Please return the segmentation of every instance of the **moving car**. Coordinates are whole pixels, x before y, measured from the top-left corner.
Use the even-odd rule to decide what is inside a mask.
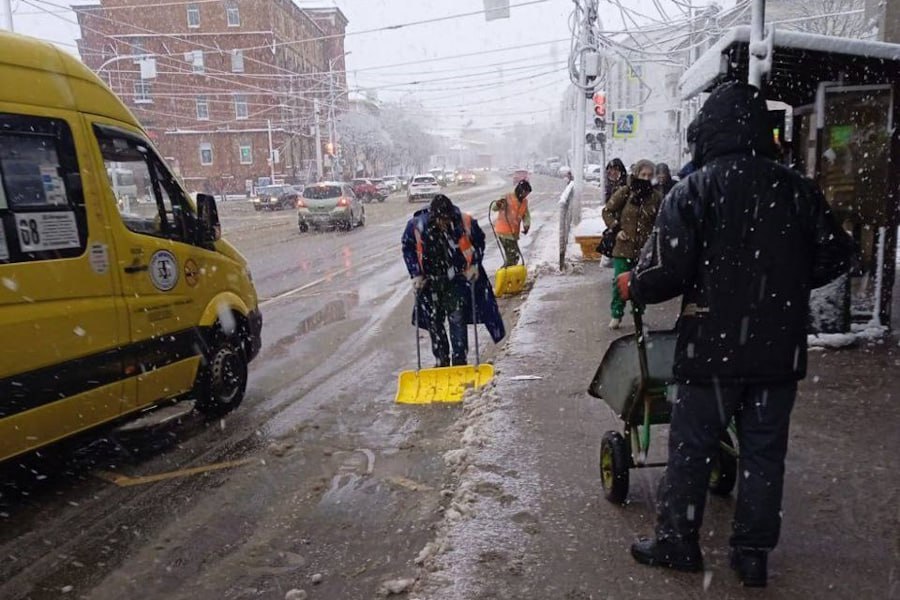
[[[400,191],[402,186],[400,178],[396,176],[387,176],[383,178],[384,184],[388,187],[391,193]]]
[[[391,188],[381,179],[371,179],[372,184],[374,184],[376,189],[376,197],[379,202],[384,202],[386,198],[391,194]]]
[[[526,169],[516,169],[513,173],[512,177],[513,179],[513,183],[516,184],[523,180],[529,180],[529,171]]]
[[[300,232],[305,232],[310,229],[335,228],[349,230],[356,226],[363,227],[366,221],[366,211],[362,203],[348,184],[340,182],[321,182],[305,187],[301,198],[297,200],[298,220],[298,225]]]
[[[255,211],[268,210],[280,210],[293,208],[301,192],[294,186],[288,185],[272,185],[257,188],[257,192],[252,200]]]
[[[351,180],[351,183],[354,194],[363,202],[370,202],[375,199],[379,199],[379,192],[373,181],[367,178],[359,178]]]
[[[430,201],[433,197],[441,192],[440,186],[435,178],[430,175],[418,175],[412,178],[408,187],[408,201],[411,203],[420,200],[425,200]]]
[[[457,181],[459,185],[474,185],[477,183],[477,179],[475,173],[471,171],[464,170],[465,171],[460,171]]]
[[[0,363],[0,462],[93,428],[137,415],[154,406],[173,399],[194,398],[196,409],[211,417],[226,413],[241,404],[247,384],[248,364],[259,352],[262,318],[247,262],[222,236],[215,199],[201,193],[194,203],[127,107],[81,61],[45,42],[0,32],[0,158],[0,232],[0,287]],[[137,198],[150,197],[152,202],[118,202],[123,185],[134,185]],[[131,171],[130,184],[115,180],[117,175]]]

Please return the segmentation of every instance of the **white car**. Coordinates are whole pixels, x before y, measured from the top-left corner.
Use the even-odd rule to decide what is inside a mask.
[[[426,200],[430,201],[433,197],[441,192],[441,189],[436,178],[431,175],[416,175],[410,182],[408,188],[408,201],[411,203],[420,200]]]

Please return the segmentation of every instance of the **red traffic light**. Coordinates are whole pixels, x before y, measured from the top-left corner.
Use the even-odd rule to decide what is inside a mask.
[[[594,111],[596,116],[601,117],[605,117],[606,113],[606,97],[605,92],[597,92],[593,95],[594,107]]]

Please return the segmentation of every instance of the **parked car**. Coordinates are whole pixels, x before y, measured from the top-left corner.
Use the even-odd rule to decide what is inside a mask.
[[[356,196],[363,202],[370,202],[375,199],[378,199],[379,192],[375,184],[369,179],[363,178],[352,179],[351,185]]]
[[[428,175],[416,175],[411,181],[408,188],[408,201],[411,203],[420,200],[431,200],[437,194],[441,192],[440,186],[435,177]]]
[[[529,171],[526,169],[516,169],[512,175],[513,179],[513,183],[516,184],[523,180],[529,180]]]
[[[370,181],[375,185],[376,191],[376,197],[379,202],[383,202],[390,194],[392,190],[384,181],[383,179],[371,179]]]
[[[460,172],[458,178],[457,183],[462,186],[463,185],[474,185],[477,183],[477,179],[475,173],[471,171],[465,170]]]
[[[267,210],[276,210],[289,209],[294,207],[301,192],[293,186],[287,185],[274,185],[257,188],[256,194],[252,199],[253,206],[256,211]]]
[[[335,228],[349,230],[356,226],[364,226],[366,221],[366,212],[364,206],[348,183],[336,182],[320,182],[306,187],[303,192],[302,197],[297,200],[298,220],[298,226],[301,233],[310,229]]]
[[[584,170],[584,181],[599,181],[604,176],[605,170],[603,165],[593,164],[587,164]]]

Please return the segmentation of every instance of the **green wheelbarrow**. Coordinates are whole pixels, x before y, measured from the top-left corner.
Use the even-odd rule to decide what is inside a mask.
[[[601,483],[607,500],[617,504],[625,504],[628,493],[630,468],[665,467],[666,462],[649,462],[647,458],[650,445],[650,428],[654,425],[669,424],[671,416],[671,406],[668,397],[668,388],[674,384],[673,368],[677,335],[676,330],[644,331],[641,314],[633,314],[636,332],[614,340],[606,351],[589,388],[589,395],[603,400],[624,421],[624,432],[608,431],[603,435],[600,448]],[[711,493],[725,497],[731,493],[737,480],[738,454],[735,439],[733,422],[722,436],[709,483]]]

